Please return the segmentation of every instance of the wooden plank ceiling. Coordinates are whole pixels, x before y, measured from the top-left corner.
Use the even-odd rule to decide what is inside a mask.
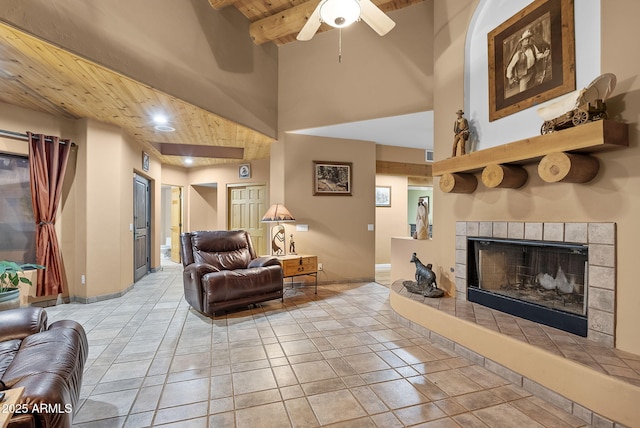
[[[216,153],[225,153],[235,159],[220,157],[194,157],[193,166],[203,166],[223,163],[267,159],[270,154],[270,146],[274,139],[169,95],[6,25],[0,24],[0,101],[38,111],[68,118],[91,118],[118,126],[139,141],[146,151],[159,159],[164,164],[184,166],[184,157],[162,153],[161,148],[178,144],[185,145],[185,151],[178,151],[186,154],[188,145],[201,145],[209,149],[220,148]],[[171,126],[177,130],[171,133],[155,131],[151,119],[153,112],[163,111],[171,120]],[[10,130],[23,133],[28,130]]]
[[[271,0],[267,1],[261,0],[208,0],[212,7],[217,10],[233,5],[251,22],[249,31],[251,39],[258,45],[268,42],[273,42],[279,46],[296,40],[296,36],[321,0]],[[387,12],[400,9],[423,1],[425,0],[372,0],[382,11]],[[324,23],[317,32],[321,32],[333,29]]]

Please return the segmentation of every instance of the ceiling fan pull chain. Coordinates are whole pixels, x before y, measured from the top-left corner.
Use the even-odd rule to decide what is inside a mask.
[[[339,63],[341,63],[342,55],[342,28],[339,28]]]

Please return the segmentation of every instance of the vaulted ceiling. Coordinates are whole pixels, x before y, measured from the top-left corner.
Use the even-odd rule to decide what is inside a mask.
[[[73,119],[91,118],[120,127],[132,136],[149,152],[166,164],[184,166],[184,157],[205,153],[205,157],[193,157],[195,167],[223,163],[264,159],[269,157],[272,138],[150,87],[79,56],[8,26],[0,22],[0,102],[21,106],[33,110]],[[175,128],[176,132],[162,132],[155,130],[151,118],[156,111],[162,111],[172,118],[171,126]],[[22,133],[28,130],[9,130]]]
[[[91,118],[120,127],[137,140],[145,150],[165,164],[184,166],[184,156],[194,155],[193,167],[269,158],[273,138],[177,98],[8,25],[0,22],[0,102],[21,106],[33,110],[73,119]],[[318,4],[320,0],[208,0],[213,8],[235,7],[251,22],[249,29],[252,40],[257,44],[272,42],[279,45],[295,41],[295,37]],[[171,118],[175,132],[159,132],[151,121],[152,115],[161,109]],[[386,12],[403,8],[425,0],[372,0],[376,5]],[[333,28],[323,24],[319,31],[326,31]],[[20,132],[28,130],[10,130]]]
[[[212,7],[217,10],[230,6],[234,6],[251,22],[249,30],[251,39],[258,45],[269,42],[273,42],[277,45],[282,45],[296,40],[296,36],[319,3],[320,0],[234,0],[208,0]],[[382,11],[387,12],[400,9],[423,1],[425,0],[372,0]],[[324,23],[317,32],[321,32],[333,29]]]

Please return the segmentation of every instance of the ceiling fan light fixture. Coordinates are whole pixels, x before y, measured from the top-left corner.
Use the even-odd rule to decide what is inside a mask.
[[[320,15],[322,22],[336,28],[342,28],[347,26],[358,20],[361,12],[359,2],[356,0],[326,0],[320,7]]]

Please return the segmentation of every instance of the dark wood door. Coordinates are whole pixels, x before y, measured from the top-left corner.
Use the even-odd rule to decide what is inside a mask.
[[[135,175],[134,182],[134,211],[133,215],[134,221],[134,282],[136,282],[146,275],[150,270],[150,202],[149,181],[143,177]]]

